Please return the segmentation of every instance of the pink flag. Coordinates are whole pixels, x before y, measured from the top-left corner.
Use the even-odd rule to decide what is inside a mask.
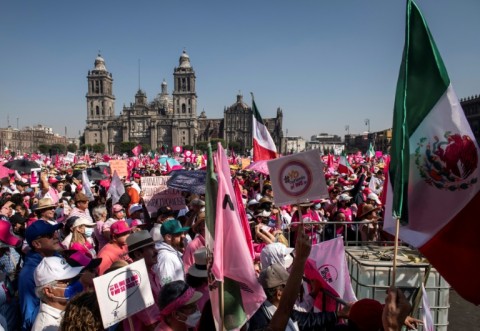
[[[215,231],[212,272],[215,278],[225,284],[224,292],[226,305],[225,310],[224,323],[226,330],[239,329],[251,317],[266,299],[263,289],[258,281],[254,270],[252,258],[247,245],[239,214],[234,190],[232,186],[229,165],[225,151],[219,142],[214,163],[217,174],[218,186],[216,205]],[[210,292],[212,307],[218,307],[218,288]],[[220,324],[220,317],[218,309],[212,309],[216,322]]]
[[[254,260],[255,256],[253,245],[253,241],[249,224],[245,209],[243,204],[239,181],[235,178],[233,181],[233,187],[235,192],[235,196],[237,204],[242,227],[246,238],[247,245],[253,260]]]
[[[138,156],[142,151],[142,147],[139,143],[137,146],[132,149],[132,153],[136,156]]]
[[[312,249],[309,258],[315,261],[317,270],[329,286],[334,289],[343,300],[349,302],[357,301],[355,294],[352,287],[348,268],[346,262],[343,238],[339,237],[334,239],[323,242],[312,246]]]

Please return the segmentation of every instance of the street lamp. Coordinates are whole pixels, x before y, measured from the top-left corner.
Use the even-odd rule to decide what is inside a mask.
[[[368,132],[370,132],[370,119],[365,119],[365,124],[368,128]]]

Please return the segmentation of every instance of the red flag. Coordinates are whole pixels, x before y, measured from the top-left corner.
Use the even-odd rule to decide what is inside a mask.
[[[142,151],[142,147],[139,143],[137,146],[132,149],[132,153],[136,156],[138,156]]]

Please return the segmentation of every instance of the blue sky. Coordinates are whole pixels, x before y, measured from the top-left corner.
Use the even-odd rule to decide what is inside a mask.
[[[7,127],[7,114],[13,127],[18,119],[20,127],[41,123],[63,134],[66,125],[70,136],[75,136],[85,127],[86,111],[87,72],[92,68],[99,49],[113,75],[117,115],[124,105],[133,102],[138,86],[138,60],[141,64],[140,84],[150,101],[160,90],[160,84],[165,78],[172,92],[172,72],[184,47],[189,55],[197,76],[198,114],[204,109],[209,118],[223,118],[223,108],[235,102],[239,90],[247,103],[252,103],[248,92],[253,92],[262,117],[274,117],[278,106],[284,110],[284,132],[291,136],[299,135],[308,140],[311,135],[323,132],[345,135],[345,126],[349,125],[351,134],[366,131],[365,119],[369,119],[371,130],[376,131],[391,127],[394,95],[404,42],[405,16],[405,0],[273,1],[157,1],[90,1],[31,0],[27,1],[3,1],[0,5],[0,42],[2,54],[0,64],[0,127]],[[458,95],[464,97],[480,93],[480,45],[478,41],[480,0],[416,0],[430,27]]]

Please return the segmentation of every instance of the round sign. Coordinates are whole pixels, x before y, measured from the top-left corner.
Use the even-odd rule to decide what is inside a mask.
[[[189,157],[190,156],[192,155],[192,152],[187,150],[186,152],[185,150],[185,156]]]
[[[298,197],[303,195],[308,192],[313,182],[312,174],[308,166],[301,161],[297,160],[292,162],[286,163],[280,170],[278,176],[278,181],[280,184],[280,188],[283,192],[283,193],[291,196]]]

